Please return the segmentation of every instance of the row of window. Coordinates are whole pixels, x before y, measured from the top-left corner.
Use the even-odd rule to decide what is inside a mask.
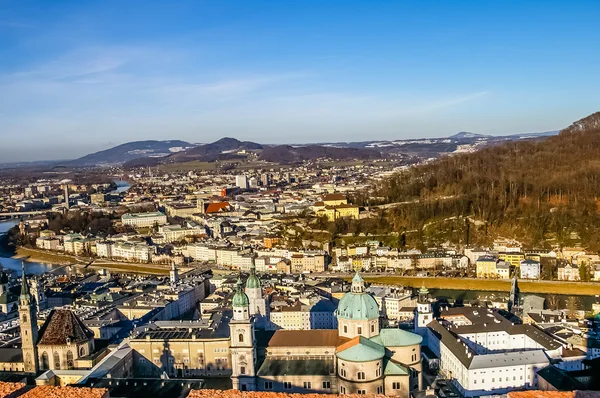
[[[271,381],[266,381],[264,384],[264,389],[267,390],[273,390],[273,382]],[[286,390],[291,390],[292,388],[292,383],[290,382],[283,382],[283,388]],[[327,381],[323,381],[325,382],[322,382],[322,388],[325,389],[331,389],[331,382]],[[303,388],[306,389],[312,389],[312,382],[308,381],[303,382]]]
[[[357,334],[360,335],[362,334],[362,327],[358,326],[357,329]],[[346,325],[343,326],[344,333],[348,333],[348,326]],[[371,333],[375,333],[375,325],[371,325]]]
[[[363,371],[359,371],[358,373],[357,371],[356,378],[358,380],[366,380],[366,373]],[[347,376],[347,372],[346,369],[342,368],[340,370],[340,375],[345,378]],[[380,377],[382,373],[382,371],[381,367],[378,367],[376,370],[376,377]]]

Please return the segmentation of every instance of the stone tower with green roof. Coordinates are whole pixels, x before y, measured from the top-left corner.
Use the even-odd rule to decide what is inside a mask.
[[[37,310],[35,298],[31,295],[26,277],[24,262],[22,268],[22,279],[21,292],[19,298],[19,307],[18,307],[20,326],[24,367],[25,372],[35,374],[39,372],[39,364],[37,352],[38,331],[37,320]]]
[[[433,319],[431,304],[429,301],[429,291],[424,284],[418,291],[417,308],[416,306],[414,325],[415,332],[423,336],[426,331],[426,327]]]
[[[248,295],[244,292],[242,279],[240,277],[237,282],[236,291],[232,299],[233,316],[229,324],[230,330],[230,347],[232,362],[232,388],[245,391],[251,391],[256,390],[256,358],[254,326],[250,318],[249,308],[250,302]]]
[[[245,286],[245,292],[249,300],[249,313],[254,319],[255,327],[259,329],[265,329],[268,322],[268,309],[267,300],[264,298],[259,278],[257,277],[256,272],[255,264],[253,259],[251,264],[250,273]]]

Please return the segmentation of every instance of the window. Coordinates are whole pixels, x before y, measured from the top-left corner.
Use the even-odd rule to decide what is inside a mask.
[[[43,352],[42,357],[41,365],[42,369],[48,369],[49,367],[49,360],[47,352]]]
[[[375,326],[373,325],[371,325],[371,332],[374,333],[375,331]]]
[[[81,347],[80,352],[80,357],[82,357],[86,355],[85,352],[85,348],[83,347]]]
[[[357,394],[360,395],[366,395],[366,390],[362,389],[358,389],[360,390],[357,390]]]
[[[341,386],[340,388],[340,392],[341,394],[345,394],[346,392],[346,390],[344,386]]]
[[[346,377],[346,370],[342,368],[340,371],[340,375],[343,377]]]
[[[392,388],[395,390],[400,390],[401,388],[401,383],[399,382],[393,382],[392,384]]]
[[[245,342],[244,341],[244,336],[241,332],[238,337],[238,341],[241,343]]]
[[[378,386],[377,390],[377,394],[382,394],[383,392],[383,386]]]
[[[270,381],[266,382],[265,381],[264,386],[265,390],[272,390],[273,388],[273,383]]]
[[[22,322],[25,323],[27,323],[27,315],[25,314],[23,314],[22,318]]]
[[[343,325],[345,326],[343,327],[344,333],[347,333],[348,331],[347,325]]]
[[[240,369],[240,374],[243,375],[246,373],[246,369],[245,366],[241,366]]]
[[[67,353],[66,357],[67,361],[67,369],[73,369],[74,367],[73,355],[72,351],[69,350]]]
[[[291,382],[284,382],[283,384],[283,388],[287,390],[289,390],[293,387],[292,386]]]
[[[60,365],[60,358],[58,352],[54,352],[53,356],[54,364],[54,369],[60,370],[61,366]]]
[[[331,383],[329,381],[325,381],[322,383],[323,389],[330,389],[331,387]]]
[[[357,375],[357,379],[360,380],[364,380],[366,379],[365,372],[358,372]]]
[[[379,368],[377,368],[376,373],[376,377],[379,377],[381,374],[381,369]]]
[[[359,335],[362,334],[362,327],[357,327],[357,332]]]
[[[310,382],[304,382],[304,388],[307,389],[311,389],[312,387],[312,383]]]

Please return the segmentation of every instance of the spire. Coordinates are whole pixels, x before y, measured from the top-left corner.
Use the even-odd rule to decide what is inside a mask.
[[[22,282],[21,293],[21,297],[28,297],[30,296],[29,287],[26,278],[25,265],[23,260],[22,262]]]

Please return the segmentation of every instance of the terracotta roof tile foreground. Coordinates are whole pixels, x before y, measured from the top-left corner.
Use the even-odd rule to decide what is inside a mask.
[[[105,398],[109,396],[108,389],[103,388],[73,387],[38,386],[18,397],[21,398]]]
[[[568,391],[564,392],[554,391],[546,391],[535,390],[531,391],[509,392],[508,394],[508,398],[600,398],[600,391]]]
[[[0,398],[4,398],[11,395],[12,394],[24,387],[25,387],[25,383],[16,383],[4,382],[0,382]]]
[[[329,394],[297,394],[287,393],[265,392],[244,392],[237,390],[214,390],[202,389],[200,390],[191,390],[187,398],[333,398],[337,397],[366,398],[382,398],[386,396],[382,395],[363,395],[347,394],[343,395]]]

